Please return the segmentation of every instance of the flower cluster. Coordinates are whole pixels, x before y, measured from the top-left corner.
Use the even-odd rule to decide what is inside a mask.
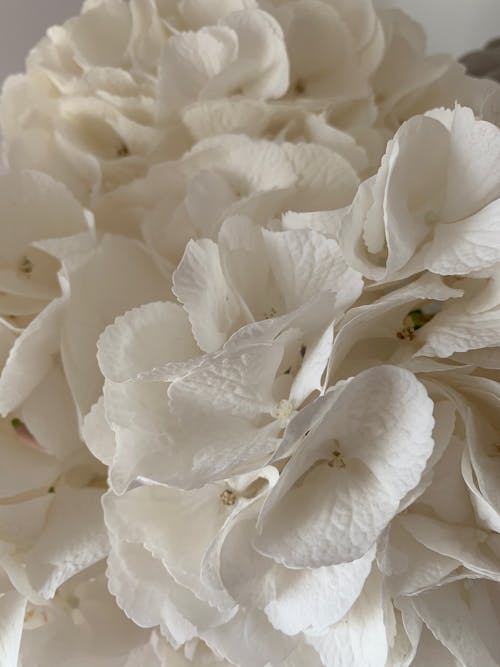
[[[466,76],[463,66],[444,56],[427,57],[421,29],[398,10],[376,11],[369,0],[86,0],[81,15],[49,31],[27,58],[26,74],[8,78],[1,97],[0,116],[10,171],[0,177],[0,659],[2,667],[448,667],[496,667],[500,660],[500,85]]]

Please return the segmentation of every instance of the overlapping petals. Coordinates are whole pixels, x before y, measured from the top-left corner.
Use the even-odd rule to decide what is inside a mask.
[[[449,56],[426,56],[422,29],[397,10],[376,11],[370,0],[86,0],[80,15],[50,30],[28,57],[25,74],[9,78],[3,89],[0,116],[10,171],[0,178],[0,658],[1,667],[395,667],[493,667],[499,663],[500,509],[500,142],[497,84],[470,78]]]

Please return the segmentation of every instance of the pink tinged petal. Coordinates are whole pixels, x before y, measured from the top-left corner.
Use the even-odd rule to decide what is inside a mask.
[[[2,462],[0,469],[0,497],[6,498],[49,486],[60,473],[60,465],[53,457],[48,455],[39,447],[34,446],[32,436],[23,424],[15,420],[14,428],[11,424],[6,424],[0,433],[0,454]],[[24,433],[23,438],[28,438],[28,443],[24,442],[19,436],[16,429]]]
[[[0,413],[4,416],[16,409],[38,384],[42,380],[53,364],[53,356],[59,349],[61,318],[66,299],[61,298],[53,301],[32,321],[16,340],[7,359],[0,376]]]
[[[76,411],[67,382],[59,363],[55,363],[42,381],[22,405],[21,412],[22,418],[33,437],[44,451],[53,455],[60,461],[67,459],[81,447]]]
[[[43,452],[44,450],[34,437],[33,435],[22,421],[17,418],[11,419],[11,425],[19,439],[21,441],[34,449],[38,450]]]

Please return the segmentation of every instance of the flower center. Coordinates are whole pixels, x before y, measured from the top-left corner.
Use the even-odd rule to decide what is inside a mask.
[[[332,451],[332,459],[328,460],[327,465],[332,468],[341,469],[345,468],[346,464],[342,454],[337,450]]]
[[[397,338],[401,340],[407,340],[412,341],[415,337],[415,333],[433,318],[435,314],[425,313],[422,309],[417,309],[409,312],[405,317],[403,321],[403,326],[396,334]]]
[[[237,500],[237,495],[232,489],[228,488],[221,493],[219,497],[224,506],[234,506]]]
[[[30,276],[33,270],[33,264],[31,260],[26,256],[23,256],[20,261],[18,267],[19,272],[23,274],[23,275]]]
[[[285,428],[290,420],[295,411],[295,409],[291,401],[283,399],[275,406],[271,414],[273,418],[277,420],[281,428]]]

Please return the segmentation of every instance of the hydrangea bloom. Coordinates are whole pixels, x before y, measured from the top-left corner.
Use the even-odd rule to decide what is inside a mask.
[[[0,663],[6,667],[231,667],[493,667],[500,664],[500,174],[499,85],[467,76],[462,66],[445,56],[426,57],[422,30],[398,10],[377,11],[370,0],[87,0],[79,16],[50,31],[28,56],[26,73],[9,78],[2,92],[0,116],[10,171],[0,178],[0,552]]]

